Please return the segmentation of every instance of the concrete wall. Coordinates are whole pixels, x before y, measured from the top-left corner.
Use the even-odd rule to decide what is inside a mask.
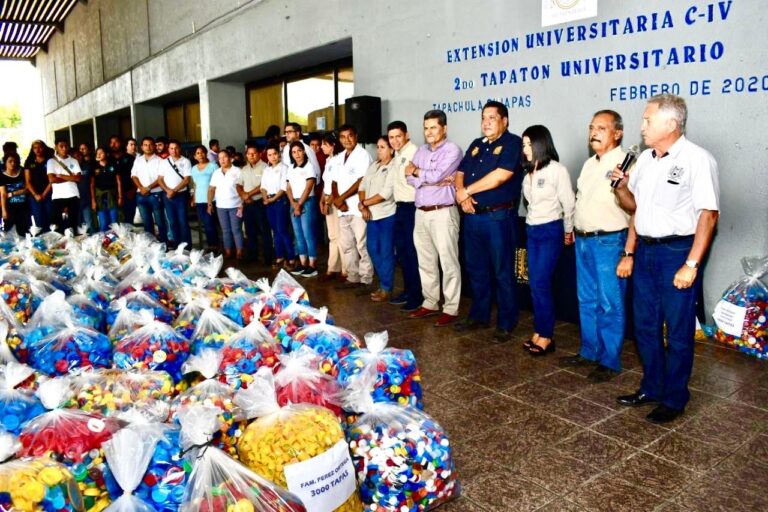
[[[594,110],[613,107],[625,117],[625,146],[640,142],[639,128],[645,101],[639,93],[663,84],[678,88],[690,105],[689,138],[709,149],[720,163],[722,215],[704,284],[708,311],[726,285],[740,274],[740,256],[768,254],[768,170],[762,162],[766,154],[768,121],[768,36],[764,3],[757,0],[599,1],[598,17],[541,28],[541,2],[497,0],[398,0],[379,2],[265,0],[261,1],[94,0],[76,5],[63,33],[53,36],[48,53],[37,58],[42,74],[48,132],[121,108],[155,100],[183,89],[203,85],[201,109],[212,135],[229,130],[216,123],[245,124],[245,113],[211,117],[209,108],[222,100],[210,97],[217,91],[243,92],[243,82],[268,77],[275,61],[299,69],[333,54],[334,42],[351,40],[356,95],[375,95],[383,98],[383,123],[395,118],[405,120],[419,143],[422,112],[437,106],[449,109],[449,136],[465,147],[479,132],[478,106],[493,96],[510,103],[512,130],[518,133],[531,124],[545,124],[551,129],[563,162],[575,178],[588,152],[586,128]],[[660,54],[661,64],[606,71],[606,63],[645,57]],[[570,61],[601,66],[587,74],[565,76],[563,66]],[[518,49],[488,57],[487,49],[515,41]],[[545,41],[527,48],[527,35],[539,34]],[[232,82],[226,87],[210,87],[211,81]],[[535,66],[542,75],[535,81],[530,74]],[[690,62],[685,62],[686,47],[691,47]],[[327,49],[306,59],[319,46]],[[487,56],[472,55],[484,47]],[[590,37],[594,22],[598,37]],[[587,38],[577,38],[582,26]]]

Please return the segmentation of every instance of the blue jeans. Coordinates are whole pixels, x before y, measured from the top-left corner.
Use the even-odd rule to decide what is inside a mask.
[[[298,218],[293,213],[293,209],[288,206],[296,239],[297,251],[300,256],[308,256],[313,259],[317,257],[314,225],[315,227],[315,217],[317,214],[317,205],[314,197],[309,197],[303,206],[301,214]]]
[[[91,203],[89,198],[87,203],[89,204],[81,206],[81,212],[80,216],[81,224],[82,226],[84,224],[87,228],[87,233],[91,234],[94,230],[93,225],[93,212],[91,208]],[[82,201],[81,199],[81,204],[83,204]]]
[[[244,239],[242,229],[242,218],[237,216],[238,208],[217,208],[216,212],[222,229],[222,238],[225,251],[232,252],[234,240],[234,246],[239,253],[244,249]]]
[[[252,261],[256,261],[259,252],[257,239],[261,239],[261,252],[264,264],[270,265],[274,257],[273,252],[273,244],[271,232],[267,218],[264,203],[260,200],[256,200],[252,203],[248,204],[244,204],[243,219],[246,235],[246,245],[248,258]]]
[[[218,234],[216,226],[216,222],[213,215],[209,214],[207,210],[207,203],[196,203],[196,208],[198,217],[203,226],[207,242],[208,247],[218,247],[219,243]]]
[[[511,330],[518,324],[518,307],[516,297],[516,285],[514,269],[516,239],[515,235],[517,212],[509,209],[492,212],[464,216],[464,247],[465,265],[472,292],[472,303],[469,313],[469,318],[482,323],[489,323],[490,319],[494,288],[497,307],[497,328]]]
[[[540,336],[546,338],[552,338],[554,329],[555,319],[554,303],[552,289],[552,278],[564,245],[564,228],[562,219],[537,225],[527,225],[529,281],[531,292],[534,316],[534,330]]]
[[[30,196],[28,200],[31,213],[35,220],[37,227],[41,228],[42,233],[49,231],[53,216],[53,208],[50,194],[39,202]]]
[[[187,249],[192,249],[191,233],[187,210],[189,202],[189,193],[185,191],[176,194],[170,199],[163,193],[163,201],[173,241],[177,245],[183,242],[187,242]]]
[[[414,202],[398,202],[396,208],[394,232],[394,240],[396,257],[402,271],[405,291],[407,298],[406,308],[410,309],[420,306],[423,301],[417,254],[413,239],[413,235],[415,223],[415,214],[416,208]]]
[[[125,194],[123,197],[122,215],[123,213],[123,222],[129,224],[133,225],[136,211],[137,207],[137,197],[129,198]]]
[[[620,254],[624,247],[627,234],[626,230],[621,232],[597,237],[576,237],[576,244],[577,289],[581,331],[581,345],[579,353],[584,358],[616,371],[621,371],[620,356],[625,334],[625,296],[627,281],[616,276],[616,268],[621,258]]]
[[[106,194],[99,196],[97,193],[96,200],[97,202],[96,207],[97,217],[100,231],[104,232],[108,230],[110,225],[118,222],[118,208],[109,208],[109,198]]]
[[[151,193],[145,196],[140,194],[137,195],[137,204],[144,226],[145,232],[154,235],[154,228],[156,223],[158,229],[158,239],[163,243],[167,242],[167,231],[165,221],[165,215],[163,208],[161,193]]]
[[[295,259],[295,253],[291,236],[289,222],[290,209],[288,200],[284,197],[275,202],[266,206],[266,213],[272,232],[274,243],[275,254],[278,259],[286,259],[291,260]]]
[[[693,236],[667,243],[651,245],[639,240],[637,246],[633,273],[635,334],[644,372],[640,387],[640,391],[658,400],[665,406],[678,410],[684,409],[690,397],[687,385],[691,374],[694,355],[695,317],[696,298],[702,281],[700,271],[692,287],[685,289],[676,289],[673,284],[674,275],[686,262],[693,240]],[[667,329],[667,346],[664,345],[663,326],[666,321]]]
[[[380,287],[387,292],[391,292],[393,288],[395,259],[394,248],[394,240],[395,214],[378,220],[372,220],[367,223],[367,234],[366,245],[375,270],[379,277]]]

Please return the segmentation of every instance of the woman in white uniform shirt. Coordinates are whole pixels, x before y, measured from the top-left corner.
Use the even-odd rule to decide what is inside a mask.
[[[314,188],[317,179],[314,168],[309,162],[305,149],[301,141],[295,141],[290,144],[290,157],[292,165],[289,169],[287,175],[287,194],[290,204],[291,218],[300,260],[300,264],[290,273],[304,277],[311,277],[317,275],[316,262],[317,255],[314,229],[317,204],[315,203]]]
[[[323,195],[320,206],[321,213],[325,216],[329,241],[327,270],[325,278],[336,278],[346,276],[345,267],[339,242],[340,232],[339,216],[336,208],[333,204],[332,188],[331,184],[334,170],[338,161],[337,156],[345,150],[333,133],[327,133],[322,137],[321,149],[327,157],[323,179]]]
[[[288,167],[281,163],[281,156],[278,143],[270,142],[266,149],[268,165],[263,172],[260,187],[267,218],[272,232],[277,265],[285,264],[287,269],[292,270],[295,265],[295,254],[289,226],[289,203],[286,196]]]
[[[208,194],[208,213],[212,215],[214,210],[213,203],[214,199],[216,203],[216,211],[222,230],[222,236],[225,254],[225,258],[231,258],[234,244],[237,259],[242,259],[244,255],[244,241],[242,229],[242,201],[236,189],[236,184],[240,174],[240,169],[233,166],[231,157],[225,149],[218,153],[220,167],[213,172],[209,185]]]
[[[523,194],[526,201],[527,212],[526,221],[527,227],[529,279],[534,312],[534,333],[531,340],[524,345],[536,357],[556,350],[553,335],[555,316],[552,288],[552,277],[564,245],[573,244],[573,220],[575,197],[567,169],[561,164],[549,130],[540,124],[525,129],[522,137],[523,167],[527,172],[523,182]]]

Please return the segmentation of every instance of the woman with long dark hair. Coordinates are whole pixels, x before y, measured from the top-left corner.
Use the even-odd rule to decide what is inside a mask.
[[[192,166],[191,173],[193,193],[191,199],[192,206],[196,208],[197,215],[204,228],[207,244],[207,251],[217,251],[219,243],[218,233],[214,214],[208,212],[208,190],[211,178],[214,172],[218,167],[217,163],[209,161],[207,148],[202,145],[197,145],[194,150],[194,158],[197,164]]]
[[[277,266],[283,266],[290,271],[295,268],[295,253],[290,229],[289,210],[289,204],[286,193],[288,167],[281,162],[281,155],[278,143],[273,141],[268,144],[265,152],[268,160],[268,164],[262,175],[260,186],[263,202],[265,206],[266,214],[272,233]]]
[[[7,155],[5,162],[5,169],[0,175],[0,200],[2,211],[3,227],[6,232],[15,227],[19,236],[23,236],[28,232],[31,219],[30,211],[27,201],[27,188],[23,171],[20,162],[20,158],[16,153]]]
[[[523,181],[523,194],[526,202],[527,212],[526,220],[527,228],[529,278],[534,314],[534,335],[525,345],[532,355],[540,356],[556,350],[553,335],[555,316],[552,288],[552,277],[564,245],[573,244],[573,219],[575,198],[567,168],[558,162],[559,157],[548,129],[541,125],[534,125],[524,131],[522,137],[523,168],[528,172]]]
[[[105,148],[100,147],[96,150],[94,163],[92,167],[92,178],[89,182],[91,202],[90,206],[96,213],[100,231],[106,232],[111,225],[118,222],[118,207],[123,205],[122,189],[117,167],[115,161],[109,159]]]
[[[340,154],[345,150],[333,133],[327,133],[321,139],[321,150],[326,155],[325,169],[323,176],[323,195],[320,205],[320,212],[325,217],[329,242],[327,270],[324,279],[340,278],[346,274],[341,249],[339,244],[340,230],[338,211],[334,205],[331,185],[334,169],[338,166]]]
[[[287,194],[290,205],[291,217],[300,263],[291,273],[303,277],[311,277],[317,275],[316,260],[317,256],[315,234],[314,230],[316,210],[314,191],[316,177],[314,168],[310,163],[304,147],[302,141],[295,141],[290,144],[290,159],[292,164],[287,173]]]
[[[31,145],[30,151],[24,164],[24,173],[28,196],[28,203],[31,214],[34,218],[35,224],[44,232],[49,230],[53,213],[51,194],[52,188],[47,175],[47,162],[53,155],[53,149],[49,148],[42,140],[36,140]]]

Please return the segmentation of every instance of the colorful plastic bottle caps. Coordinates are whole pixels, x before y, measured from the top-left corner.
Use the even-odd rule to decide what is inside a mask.
[[[29,320],[33,312],[33,296],[29,282],[24,278],[16,280],[12,278],[11,273],[7,272],[0,280],[0,293],[5,302],[14,314],[17,320],[24,324]]]
[[[75,317],[75,322],[79,325],[85,326],[95,331],[105,333],[106,329],[106,316],[104,310],[95,302],[83,295],[79,296],[74,296],[67,299],[72,306]]]
[[[37,457],[46,456],[54,458],[66,466],[72,474],[83,497],[86,510],[90,512],[102,511],[110,502],[103,477],[104,459],[101,444],[110,438],[120,427],[120,423],[112,419],[76,410],[57,409],[40,416],[26,424],[19,437],[22,447],[19,453],[20,457]]]
[[[82,512],[84,508],[82,496],[74,480],[72,475],[66,467],[49,458],[37,458],[33,459],[13,461],[0,465],[0,510],[6,511],[33,512],[44,511],[49,512]]]
[[[173,315],[170,310],[155,300],[150,296],[143,292],[136,292],[124,296],[125,301],[118,299],[111,302],[107,310],[106,315],[107,329],[111,330],[114,326],[120,312],[125,308],[135,312],[146,310],[152,311],[154,319],[160,322],[171,324],[173,320]]]
[[[50,328],[41,327],[33,330],[27,335],[26,341],[29,347],[29,365],[50,376],[64,375],[75,369],[92,368],[105,368],[111,366],[112,356],[112,344],[106,335],[84,327],[71,327],[63,329],[56,328],[54,333],[46,333]]]
[[[209,307],[203,311],[198,321],[195,329],[190,339],[191,351],[194,354],[198,354],[202,351],[208,349],[220,349],[229,339],[240,331],[241,327],[218,311]]]
[[[246,467],[232,459],[216,448],[207,448],[194,463],[194,468],[185,492],[184,501],[180,508],[181,512],[306,512],[306,508],[298,498],[283,488],[261,477]]]
[[[279,356],[282,352],[282,348],[259,322],[250,324],[230,339],[221,350],[222,359],[219,368],[220,379],[234,389],[247,388],[248,383],[252,381],[252,374],[262,367],[274,368],[279,363]]]
[[[314,324],[325,323],[327,316],[327,308],[316,309],[311,307],[297,304],[292,304],[281,311],[269,327],[270,333],[280,342],[283,347],[284,351],[289,352],[295,348],[298,348],[302,344],[293,342],[293,336],[303,327]]]
[[[287,486],[285,466],[304,461],[325,453],[334,447],[338,441],[345,439],[338,418],[328,409],[312,405],[301,404],[287,406],[272,414],[258,419],[249,425],[238,445],[240,460],[257,474],[283,487]],[[358,512],[363,509],[358,492],[353,492],[349,497],[336,511]],[[335,471],[335,467],[318,469],[318,474],[325,474]]]
[[[106,369],[92,372],[85,372],[72,379],[75,394],[73,406],[85,411],[109,416],[135,408],[145,411],[153,418],[161,422],[167,420],[170,408],[169,402],[175,386],[169,374],[162,371],[147,371]]]
[[[115,344],[114,353],[114,365],[120,369],[130,369],[164,371],[168,373],[177,385],[182,381],[182,373],[181,368],[189,354],[189,344],[186,339],[179,335],[167,324],[157,321],[153,321],[134,332],[126,336]]]
[[[412,512],[429,510],[458,495],[460,491],[449,440],[441,427],[426,414],[414,408],[387,404],[377,404],[374,408],[359,418],[346,434],[355,464],[363,503],[367,509],[397,512]]]
[[[19,434],[25,424],[34,418],[44,414],[46,410],[34,394],[27,390],[21,390],[12,388],[8,386],[4,377],[0,379],[0,427],[6,431],[15,434]]]
[[[715,334],[715,338],[720,342],[734,346],[739,350],[760,359],[768,359],[768,294],[755,285],[751,289],[740,288],[727,293],[722,300],[744,310],[744,316],[743,327],[739,336],[729,334],[719,328]]]
[[[246,326],[250,324],[253,319],[255,311],[260,313],[266,301],[266,296],[262,293],[253,294],[243,293],[238,293],[230,296],[221,304],[221,310],[224,315],[241,326]]]
[[[125,296],[134,292],[139,291],[146,293],[161,304],[170,311],[176,311],[177,307],[173,293],[169,289],[157,282],[147,281],[149,282],[144,282],[138,290],[132,286],[125,287],[119,295],[120,297]]]
[[[319,370],[326,374],[334,376],[338,373],[337,364],[339,360],[362,347],[362,342],[355,334],[346,329],[325,324],[315,324],[304,327],[294,334],[291,344],[291,350],[296,350],[299,346],[304,345],[310,348],[320,357]]]

